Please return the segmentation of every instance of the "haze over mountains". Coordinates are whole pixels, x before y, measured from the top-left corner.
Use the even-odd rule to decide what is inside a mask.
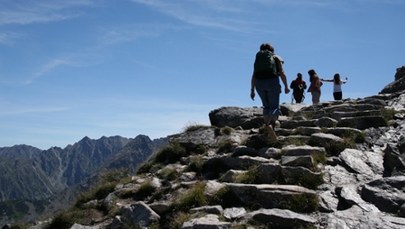
[[[63,192],[65,197],[90,178],[104,169],[127,169],[131,171],[135,170],[139,163],[144,161],[157,149],[165,145],[167,140],[165,138],[152,140],[147,136],[143,135],[139,135],[133,139],[118,136],[106,137],[95,140],[85,137],[78,142],[64,148],[54,147],[47,150],[43,150],[27,145],[18,145],[11,147],[6,147],[0,148],[0,222],[9,220],[9,217],[15,218],[23,215],[27,217],[29,211],[34,217],[37,213],[41,213],[55,196]]]

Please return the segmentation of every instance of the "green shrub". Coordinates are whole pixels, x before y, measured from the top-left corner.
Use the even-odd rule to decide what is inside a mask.
[[[87,225],[91,223],[91,218],[93,218],[89,215],[90,213],[89,211],[75,208],[72,208],[67,211],[59,214],[51,221],[52,222],[43,228],[48,229],[66,229],[71,228],[71,226],[75,223],[84,224],[82,225]]]
[[[195,131],[200,129],[209,128],[210,126],[199,124],[193,123],[195,124],[189,124],[188,126],[184,127],[184,132],[190,132]]]
[[[325,165],[327,161],[327,157],[326,157],[325,153],[318,152],[320,153],[312,153],[311,156],[314,162],[314,164],[313,168],[310,169],[313,171],[318,171],[319,169],[318,170],[318,165],[321,164]]]
[[[230,135],[234,130],[234,129],[228,126],[224,126],[226,127],[221,128],[220,133],[223,135]]]
[[[174,163],[178,161],[183,157],[186,156],[186,150],[183,146],[178,143],[173,143],[168,146],[157,153],[155,158],[154,161],[156,162],[165,164]]]
[[[258,174],[259,176],[258,170],[258,166],[252,166],[248,171],[237,175],[235,181],[236,183],[253,184],[257,183],[258,181]]]
[[[156,189],[152,184],[150,180],[148,180],[143,183],[134,195],[135,198],[133,199],[140,200],[144,200],[146,198],[150,196],[154,193]]]
[[[177,229],[181,229],[184,222],[188,221],[190,219],[190,215],[184,212],[179,212],[175,214],[174,214],[170,222],[170,226],[169,228]]]
[[[393,120],[396,113],[397,113],[399,112],[394,109],[382,109],[381,112],[381,114],[386,122],[388,123],[388,121]]]
[[[92,200],[98,200],[103,199],[108,196],[111,192],[113,192],[116,186],[117,182],[108,182],[106,183],[101,183],[94,188],[89,191],[82,193],[77,200],[75,205],[73,206],[80,208],[82,207],[82,205]]]
[[[197,173],[197,174],[201,174],[201,173],[203,169],[204,162],[203,158],[199,155],[197,156],[193,156],[190,158],[190,162],[188,168],[189,171],[193,171]]]
[[[130,173],[129,169],[110,169],[112,170],[105,171],[101,174],[99,180],[104,183],[107,182],[119,182],[123,179],[130,177]]]
[[[192,208],[203,206],[207,204],[207,197],[204,195],[205,183],[201,182],[197,182],[194,186],[178,199],[175,203],[175,209],[182,211],[187,211]]]
[[[173,168],[166,167],[161,169],[158,175],[159,178],[170,181],[176,180],[180,175],[180,173],[174,168]]]
[[[217,152],[218,154],[231,152],[234,147],[232,141],[230,140],[224,140],[220,142],[218,148]]]
[[[137,170],[136,174],[141,175],[139,174],[154,173],[161,169],[164,166],[160,163],[156,163],[152,160],[150,160],[140,165],[137,169]]]
[[[206,146],[202,144],[198,144],[200,145],[197,145],[193,151],[193,153],[200,155],[205,154],[208,150]]]

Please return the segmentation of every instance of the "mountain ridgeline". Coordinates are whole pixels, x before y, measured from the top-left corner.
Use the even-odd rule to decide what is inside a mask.
[[[0,211],[1,221],[7,221],[13,218],[24,215],[26,217],[27,212],[34,214],[41,212],[50,201],[56,195],[62,192],[68,193],[87,181],[93,176],[104,169],[126,169],[129,171],[135,171],[138,165],[146,160],[153,152],[166,144],[167,140],[164,138],[152,140],[148,137],[144,135],[139,135],[133,139],[117,136],[109,137],[105,137],[95,140],[85,137],[77,143],[68,146],[64,148],[54,147],[47,150],[43,150],[27,145],[18,145],[11,147],[0,148]],[[34,213],[28,206],[34,203]]]

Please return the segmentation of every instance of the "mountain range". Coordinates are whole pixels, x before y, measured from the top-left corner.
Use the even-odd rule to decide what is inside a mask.
[[[153,152],[167,144],[167,138],[151,140],[148,136],[139,135],[132,139],[119,136],[105,137],[96,140],[85,137],[78,142],[64,148],[54,147],[47,150],[43,150],[27,145],[18,145],[0,148],[0,222],[5,223],[17,220],[32,220],[47,209],[57,209],[75,196],[75,192],[104,170],[123,169],[130,171],[135,171],[139,164],[145,161]]]

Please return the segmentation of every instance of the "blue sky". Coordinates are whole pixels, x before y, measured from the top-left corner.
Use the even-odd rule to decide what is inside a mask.
[[[285,59],[284,66],[289,82],[300,72],[308,79],[307,70],[315,68],[321,77],[330,78],[337,72],[350,80],[343,88],[343,97],[359,98],[376,94],[386,85],[394,80],[395,68],[404,65],[405,44],[404,0],[113,0],[45,0],[37,1],[15,0],[0,0],[0,147],[18,144],[26,144],[45,149],[54,146],[64,147],[79,140],[85,136],[95,139],[105,136],[119,135],[132,138],[139,134],[146,134],[153,139],[180,132],[187,126],[197,124],[209,124],[208,111],[224,106],[260,106],[260,99],[250,100],[250,80],[255,53],[262,42],[272,42],[276,52]],[[332,100],[332,84],[328,83],[323,86],[321,101]],[[281,102],[291,102],[291,94],[281,96]],[[311,103],[308,94],[305,103]]]

